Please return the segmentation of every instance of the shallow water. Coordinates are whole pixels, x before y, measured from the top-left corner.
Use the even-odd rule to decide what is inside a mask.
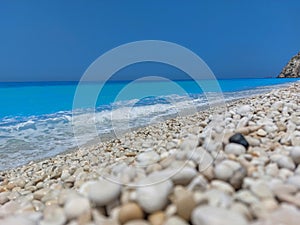
[[[231,80],[218,80],[222,93],[218,92],[211,81],[201,81],[207,92],[203,93],[202,89],[193,81],[177,81],[175,85],[170,82],[160,81],[142,82],[129,84],[128,82],[112,82],[105,84],[97,99],[95,107],[87,101],[79,102],[73,110],[73,100],[77,86],[77,82],[35,83],[0,83],[0,171],[36,160],[55,155],[92,140],[99,135],[110,133],[113,129],[117,132],[161,121],[172,116],[180,115],[183,110],[192,109],[198,110],[208,104],[207,95],[222,94],[225,100],[232,100],[266,92],[276,88],[288,85],[288,82],[293,82],[297,79],[235,79]],[[92,90],[100,87],[96,84],[84,84],[87,91],[87,98]],[[76,128],[75,132],[78,138],[74,139],[74,125]],[[125,92],[126,87],[131,87]],[[117,96],[122,89],[121,95]]]

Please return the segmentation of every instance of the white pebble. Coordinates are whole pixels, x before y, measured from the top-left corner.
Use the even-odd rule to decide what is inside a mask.
[[[157,172],[156,174],[154,173],[147,177],[142,180],[138,183],[139,187],[137,187],[137,201],[141,207],[142,207],[145,212],[150,213],[161,210],[165,207],[168,201],[168,196],[173,188],[173,184],[170,180],[165,178],[163,174],[162,175]]]
[[[200,206],[194,210],[192,214],[192,224],[195,225],[222,225],[226,224],[235,225],[247,225],[248,223],[245,217],[241,214],[237,212],[221,208],[210,206]]]
[[[109,181],[102,179],[98,181],[89,181],[83,184],[80,189],[80,193],[87,197],[98,206],[104,206],[112,202],[119,197],[121,191],[121,187],[119,184]]]
[[[197,172],[195,168],[189,167],[183,167],[182,169],[174,170],[174,176],[171,177],[171,178],[175,185],[187,185],[197,174]]]
[[[145,166],[156,163],[157,162],[161,159],[160,158],[159,154],[152,150],[148,151],[147,151],[139,154],[136,158],[136,160],[140,166]]]
[[[295,146],[297,147],[293,147],[290,152],[290,155],[293,160],[296,164],[300,164],[300,146]]]
[[[279,167],[288,169],[293,170],[295,169],[295,164],[292,159],[288,156],[282,155],[277,161],[277,163]]]
[[[226,181],[233,176],[234,171],[233,170],[231,167],[222,162],[222,163],[216,165],[214,169],[214,173],[216,178],[222,180]]]
[[[246,152],[246,148],[242,145],[234,143],[230,143],[226,145],[225,148],[225,152],[228,154],[233,154],[237,156],[238,156],[245,153]]]
[[[237,113],[243,116],[247,116],[250,112],[251,114],[252,108],[250,105],[243,105],[239,107],[236,109],[236,111]]]
[[[187,225],[190,223],[188,223],[180,217],[178,216],[173,216],[169,218],[168,218],[164,224],[165,225]]]
[[[66,215],[69,220],[74,219],[85,213],[89,213],[90,211],[90,205],[88,199],[81,197],[74,197],[76,198],[69,199],[66,203],[64,207],[64,210]]]

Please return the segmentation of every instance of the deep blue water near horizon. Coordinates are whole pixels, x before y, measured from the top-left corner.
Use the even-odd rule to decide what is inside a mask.
[[[4,117],[19,116],[29,116],[55,113],[59,111],[65,111],[72,110],[73,99],[78,83],[77,81],[67,81],[55,82],[0,82],[0,120]],[[220,87],[223,92],[233,92],[246,90],[273,85],[278,85],[296,81],[297,78],[293,79],[289,78],[284,79],[270,78],[250,78],[248,79],[220,79],[218,80]],[[189,94],[198,94],[203,92],[193,81],[180,80],[176,81],[180,86],[184,87]],[[127,85],[131,81],[111,81],[106,84],[108,91],[113,90],[117,92]],[[106,94],[107,98],[103,102],[96,104],[99,106],[104,105],[108,105],[114,101],[115,94]],[[154,81],[146,83],[151,84],[164,83],[165,81]],[[171,93],[169,90],[165,89],[163,94],[167,95]],[[209,84],[209,81],[203,81],[204,85]],[[87,85],[93,86],[93,83]],[[135,89],[139,92],[138,88]]]
[[[96,115],[90,111],[94,106],[83,101],[78,108],[73,109],[73,100],[78,82],[39,82],[17,83],[0,83],[0,171],[29,162],[58,154],[76,146],[72,125],[72,119],[76,119],[76,123],[80,124],[82,133],[78,144],[94,139],[95,135],[88,132],[88,126],[96,124],[98,135],[108,133],[115,129],[123,129],[125,112],[130,111],[130,127],[137,127],[160,121],[173,115],[178,115],[179,109],[187,107],[187,96],[193,99],[193,105],[200,107],[208,103],[204,93],[194,81],[176,81],[177,87],[170,82],[164,81],[152,81],[133,83],[130,87],[130,81],[112,81],[105,84],[96,104]],[[218,80],[220,87],[225,99],[235,99],[266,92],[300,79],[272,79],[230,79]],[[209,93],[217,92],[212,81],[200,81]],[[100,88],[98,84],[86,83],[82,84],[89,94],[89,90]],[[153,95],[141,99],[137,97],[143,92],[148,93],[153,91]],[[110,120],[112,111],[117,118],[113,128]],[[129,90],[118,96],[119,91],[129,86]],[[77,113],[72,116],[72,110]]]

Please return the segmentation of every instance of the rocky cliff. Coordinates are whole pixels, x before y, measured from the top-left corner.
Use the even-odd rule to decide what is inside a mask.
[[[278,74],[278,78],[293,78],[300,77],[300,51],[296,56],[292,57],[292,58],[288,63],[283,69],[279,75]]]

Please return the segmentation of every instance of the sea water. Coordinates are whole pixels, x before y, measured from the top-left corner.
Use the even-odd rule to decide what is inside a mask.
[[[83,101],[79,104],[74,104],[74,98],[79,82],[42,82],[20,83],[0,83],[0,170],[9,169],[33,161],[56,155],[93,140],[98,136],[108,134],[114,131],[139,127],[158,122],[180,114],[180,110],[186,108],[189,103],[198,110],[208,104],[207,93],[221,92],[225,100],[233,100],[267,92],[275,88],[285,86],[298,79],[227,79],[218,81],[221,90],[215,90],[211,81],[198,81],[206,88],[206,92],[194,81],[176,81],[177,88],[173,82],[163,81],[148,81],[133,83],[126,81],[111,81],[105,84],[86,83],[82,84],[87,91],[102,87],[101,91],[97,97],[95,104],[89,104],[88,101]],[[74,137],[74,123],[81,129],[79,139]],[[98,133],[89,132],[91,125],[95,127]],[[127,92],[123,91],[127,86]],[[143,92],[147,93],[141,96]]]

